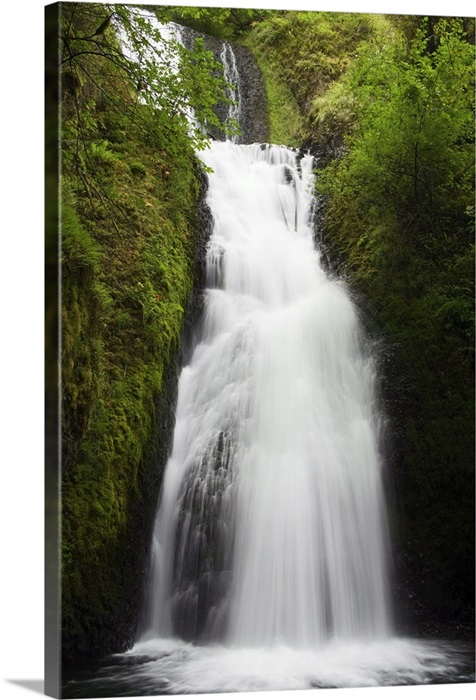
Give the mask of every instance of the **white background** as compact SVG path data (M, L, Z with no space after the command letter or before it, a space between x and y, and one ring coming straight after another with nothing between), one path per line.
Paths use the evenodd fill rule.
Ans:
M1 149L2 195L0 264L1 336L1 460L0 515L1 519L0 628L0 697L6 700L35 696L26 681L43 679L43 492L43 142L43 19L45 3L39 0L8 0L2 6L0 43L1 89ZM176 0L165 4L176 4L381 12L474 16L473 4L468 0L314 0L310 2L272 1L225 2ZM408 700L447 697L448 693L459 698L470 697L474 686L450 686L314 691L298 691L308 698L323 694L333 700L389 699ZM296 696L296 692L233 694L235 700L278 700Z

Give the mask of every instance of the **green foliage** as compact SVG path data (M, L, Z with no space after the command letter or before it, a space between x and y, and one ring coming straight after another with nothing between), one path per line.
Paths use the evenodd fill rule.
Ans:
M62 32L60 44L63 90L67 99L66 116L75 115L81 122L81 137L79 145L87 138L93 111L107 111L112 106L127 128L136 123L147 135L147 139L159 148L168 143L174 146L186 134L195 151L205 147L208 141L198 123L221 126L213 110L214 105L224 99L226 85L212 53L205 50L201 40L197 40L193 49L187 49L174 40L163 37L157 24L152 22L150 13L133 6L108 4L104 6L93 4L82 7L78 2L62 6ZM197 121L190 123L189 117L193 113ZM103 30L105 17L110 20Z
M262 20L270 13L269 11L240 8L217 8L166 6L159 7L151 6L150 8L162 22L174 21L190 27L200 32L214 36L223 40L235 40L248 31L253 24Z
M65 198L61 211L62 303L62 379L63 411L63 463L66 469L74 460L80 438L88 424L92 403L98 396L101 377L101 342L97 327L101 308L106 308L110 300L106 291L97 280L97 275L101 262L101 252L99 246L83 227L69 201Z
M297 147L302 143L305 133L305 121L294 96L285 83L279 79L274 68L269 62L266 51L259 50L248 37L243 43L253 50L264 80L267 100L269 127L269 139L271 143L280 144Z
M273 13L270 18L256 25L253 34L262 51L268 51L270 62L281 62L280 76L290 88L304 113L309 113L313 99L317 94L321 94L345 71L358 44L372 31L372 24L368 15L362 15L325 12L298 12L290 11L281 15Z
M92 142L90 145L90 154L91 160L103 165L120 163L120 159L116 153L108 148L109 144L107 140L104 140L99 143Z
M129 63L128 69L134 85L143 86L141 90L141 100L153 110L158 110L163 113L164 121L187 132L195 150L203 148L208 142L201 128L195 123L221 126L213 110L214 105L224 98L225 83L212 52L205 50L202 38L196 40L193 50L188 49L175 40L165 40L160 33L160 29L153 25L149 16L139 9L132 10L126 6L116 6L116 12L125 35L138 60ZM197 121L190 124L189 117L193 114Z
M449 30L439 27L442 34L438 50L432 55L426 51L427 41L421 36L412 43L410 50L406 55L398 44L390 45L377 53L373 47L365 47L349 81L359 107L359 128L356 136L348 141L350 153L345 163L349 170L347 179L359 180L361 189L359 196L363 205L380 207L387 201L404 227L413 232L431 230L434 236L454 221L455 211L460 212L458 219L465 225L465 208L471 200L474 118L472 108L473 48L461 38L460 24Z
M359 57L363 51L371 49L377 55L387 47L396 47L401 39L391 22L382 15L363 15L361 27L365 27L365 31L361 31L352 38L352 33L345 44L346 65L336 78L323 90L316 91L312 99L309 114L310 128L313 140L332 150L341 147L344 137L349 135L358 121L359 100L351 83L351 79L360 64Z
M471 572L467 569L473 553L474 483L474 344L474 46L467 40L463 21L457 18L430 22L423 18L412 30L410 39L396 30L387 42L367 41L360 44L356 59L328 94L328 115L341 103L346 104L344 156L330 163L318 179L318 189L328 197L325 235L331 256L340 260L352 282L372 301L374 319L383 336L397 348L402 366L400 380L409 395L402 416L401 471L399 475L401 538L407 539L434 577L425 602L445 608L449 614L471 600Z
M382 16L346 13L286 11L269 13L254 23L246 37L241 40L253 51L265 79L270 115L271 140L290 145L299 145L307 136L316 141L336 142L354 119L352 100L348 90L340 88L339 78L344 75L355 59L356 52L360 44L372 38L386 40L391 30L390 22Z
M473 140L474 120L472 98L473 47L463 39L460 22L439 23L440 43L436 53L428 54L426 38L421 33L408 48L399 39L382 47L371 43L362 46L357 60L343 81L356 121L354 132L346 137L347 154L342 160L331 165L320 179L320 189L333 197L328 220L338 226L338 222L353 219L353 236L346 241L350 259L367 255L368 265L375 267L381 258L388 258L387 246L411 245L420 257L431 260L451 243L453 254L465 249L472 237L472 216L468 207L472 204L474 159Z

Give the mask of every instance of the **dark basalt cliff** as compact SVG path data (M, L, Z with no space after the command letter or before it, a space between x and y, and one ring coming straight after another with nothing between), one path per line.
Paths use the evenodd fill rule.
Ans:
M238 141L245 144L257 142L261 143L269 141L269 131L266 99L263 79L255 59L247 48L238 44L232 44L240 77L240 84L242 105L241 124L242 135Z
M256 60L250 50L241 44L230 42L234 54L239 75L240 103L240 127L241 133L238 138L239 143L247 144L267 142L269 138L268 112L264 81ZM224 45L222 41L214 37L200 33L187 27L182 27L182 37L186 46L190 47L196 38L203 38L206 48L213 53L217 61L221 61L221 56ZM228 112L228 106L224 104L218 104L214 110L222 123L226 120ZM224 140L225 136L218 128L211 126L207 128L212 137L219 140Z

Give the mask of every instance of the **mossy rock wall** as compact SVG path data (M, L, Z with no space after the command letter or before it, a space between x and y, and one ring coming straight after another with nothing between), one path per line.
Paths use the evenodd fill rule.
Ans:
M210 218L204 201L206 182L202 177L202 188L194 224L189 230L191 246L181 262L189 278L182 301L184 310L176 306L175 335L170 334L165 356L160 353L139 357L138 342L128 349L130 362L120 378L109 380L104 365L107 343L98 328L102 315L91 299L91 280L86 276L79 285L66 283L64 293L64 333L73 348L66 343L65 354L70 356L74 347L74 370L64 369L64 419L66 440L63 470L63 651L66 662L87 656L99 657L111 652L124 650L132 644L137 629L152 529L159 491L173 431L178 375L193 329L201 310L206 239L209 233ZM146 341L139 333L140 344ZM104 402L108 410L100 411Z
M210 223L205 200L206 178L186 138L169 149L149 142L147 133L130 125L107 108L95 110L96 123L89 133L88 153L95 165L80 179L70 164L71 152L65 139L62 193L62 451L62 645L65 662L124 650L133 643L138 623L153 520L172 431L178 372L194 325L199 315L204 278L205 247Z

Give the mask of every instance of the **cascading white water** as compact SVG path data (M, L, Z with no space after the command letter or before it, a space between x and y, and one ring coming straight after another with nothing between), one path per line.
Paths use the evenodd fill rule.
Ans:
M202 157L213 170L209 178L208 202L215 222L208 252L207 299L201 339L180 379L176 426L172 454L166 469L155 533L148 638L178 634L188 639L221 639L238 646L268 646L281 642L296 647L311 647L330 638L377 638L389 634L383 505L374 392L373 361L363 352L357 314L344 286L325 274L314 246L311 219L314 160L283 147L235 144L229 142L214 142Z
M238 126L240 122L241 106L241 96L240 79L235 56L231 45L227 42L223 42L223 47L220 55L220 59L224 68L224 77L229 86L227 96L230 101L228 112L228 121L233 120ZM238 142L238 134L231 136L231 141Z

